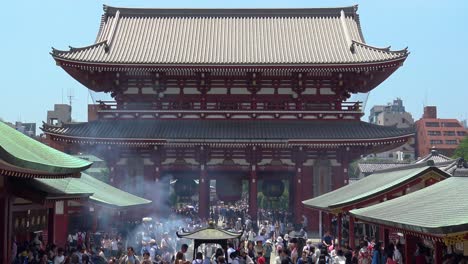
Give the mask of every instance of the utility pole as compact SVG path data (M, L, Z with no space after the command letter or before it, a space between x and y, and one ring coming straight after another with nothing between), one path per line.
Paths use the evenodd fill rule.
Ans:
M72 121L73 119L71 118L72 112L72 105L74 98L73 92L71 88L69 88L67 97L68 99L68 100L70 107L70 117Z

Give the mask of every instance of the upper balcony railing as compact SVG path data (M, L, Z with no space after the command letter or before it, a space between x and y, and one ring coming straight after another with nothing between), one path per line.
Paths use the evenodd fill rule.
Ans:
M361 102L330 102L312 103L308 102L298 104L294 102L228 102L224 101L220 102L179 101L149 102L130 103L128 102L119 104L115 102L104 101L100 101L95 113L99 119L125 119L140 118L145 119L182 118L223 119L306 119L344 119L359 120L363 114L361 110Z
M119 105L114 101L98 101L99 105L99 111L121 111L125 110L138 111L177 111L181 110L204 111L221 111L225 110L245 112L266 111L323 111L327 112L332 111L339 111L352 112L361 111L362 102L321 102L317 103L305 102L300 103L292 102L228 102L224 101L216 102L208 102L204 103L199 101L186 101L144 102L126 102Z

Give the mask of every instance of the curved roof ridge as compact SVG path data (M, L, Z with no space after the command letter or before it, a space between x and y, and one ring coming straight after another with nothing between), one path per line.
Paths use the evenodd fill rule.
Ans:
M75 47L69 46L69 50L60 50L53 47L52 46L52 50L51 55L56 56L61 56L62 54L66 54L84 50L87 50L104 44L104 47L107 42L107 40L104 40L87 46L79 47Z
M408 49L408 47L403 48L405 49L397 50L390 50L391 46L383 47L376 47L363 42L358 41L353 39L353 44L360 45L364 47L380 51L382 51L390 53L404 53L404 55L405 55L409 54Z
M106 17L115 15L117 11L121 11L121 15L134 16L154 15L167 16L172 16L176 15L181 16L259 16L295 16L293 15L302 16L335 16L339 17L341 10L345 11L346 15L356 16L358 7L357 5L334 7L304 8L155 8L133 7L119 7L107 5L103 5L104 15Z
M43 127L47 129L48 128L63 128L73 126L77 126L85 124L92 122L98 121L100 120L92 120L94 121L86 122L64 122L59 125L58 124L56 125L50 124L43 121Z

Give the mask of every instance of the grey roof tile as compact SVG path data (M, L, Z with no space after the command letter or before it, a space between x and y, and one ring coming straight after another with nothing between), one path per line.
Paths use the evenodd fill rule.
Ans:
M66 124L61 127L56 127L44 124L43 130L48 133L73 137L109 139L165 139L170 140L185 139L259 140L283 140L308 139L328 141L339 140L366 140L396 138L414 134L414 129L400 129L393 127L387 127L375 125L364 122L343 122L339 123L323 121L295 120L277 120L273 122L269 120L100 120L86 123L72 124Z
M434 161L435 164L449 161L453 161L455 160L451 158L444 155L440 153L436 150L432 150L429 154L416 161L416 163L425 163L430 160Z
M407 163L399 162L389 162L383 163L385 162L373 163L368 163L364 162L362 163L358 163L358 167L360 172L365 173L372 173L376 171L388 169L398 167L404 166L410 163L406 162Z
M67 51L53 50L53 56L64 60L111 64L196 64L230 64L234 65L271 64L340 64L366 63L388 61L406 58L408 54L407 50L391 51L387 48L376 48L365 44L361 32L357 7L336 8L284 9L140 9L105 7L101 28L94 44L88 47L76 48ZM344 17L340 18L343 10Z

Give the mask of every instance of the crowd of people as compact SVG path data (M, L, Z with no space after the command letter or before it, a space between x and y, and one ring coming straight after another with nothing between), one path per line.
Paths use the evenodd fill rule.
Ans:
M301 225L292 225L290 215L284 212L260 210L256 221L250 218L245 206L241 204L235 207L222 205L213 207L210 213L212 224L229 231L243 231L242 237L229 241L227 250L216 244L206 244L194 249L191 241L178 238L175 233L182 231L190 232L207 226L209 221L198 218L196 208L190 207L176 209L166 218L149 217L143 218L140 222L127 225L127 229L92 236L89 232L78 232L69 235L66 246L61 248L51 244L45 246L39 233L30 242L19 245L13 240L13 264L95 264L108 263L131 264L324 264L402 264L404 253L400 243L389 243L382 248L382 243L364 237L357 248L350 248L347 243L340 245L328 230L320 241L309 239L306 230L307 218L302 216ZM419 243L413 261L418 264L434 263L428 248ZM457 255L447 255L444 264L463 263ZM195 259L190 260L190 251L195 251Z

